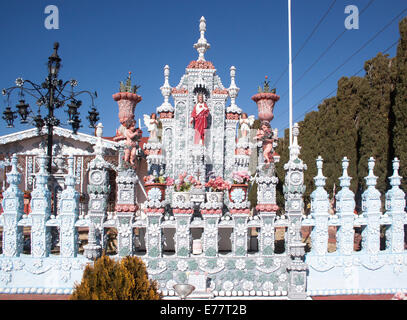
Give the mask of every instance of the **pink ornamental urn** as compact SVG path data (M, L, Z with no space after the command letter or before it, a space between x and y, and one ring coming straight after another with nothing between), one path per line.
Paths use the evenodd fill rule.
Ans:
M264 88L259 87L258 93L251 98L257 104L258 108L258 112L259 120L263 121L267 121L269 122L273 120L274 116L273 112L275 103L281 98L277 95L275 89L269 89L269 83L266 76L266 80L264 84Z
M122 83L124 82L120 82L120 92L113 95L113 99L118 102L119 110L119 120L122 125L126 126L129 122L134 120L134 111L136 107L137 103L139 103L143 98L136 93L139 86L131 86L131 72L129 72L129 75L126 81L126 85Z

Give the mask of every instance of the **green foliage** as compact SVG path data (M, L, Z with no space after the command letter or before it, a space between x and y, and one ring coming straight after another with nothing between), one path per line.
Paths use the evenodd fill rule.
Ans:
M361 194L366 188L365 178L368 173L368 159L373 156L376 161L374 174L378 177L377 188L383 195L388 188L388 177L392 175L392 161L396 156L401 160L400 175L407 178L407 34L407 17L400 22L400 33L401 37L396 58L391 58L380 53L375 57L365 62L364 68L366 72L364 77L341 78L338 82L337 95L326 100L318 107L318 111L308 113L300 124L299 144L302 148L300 157L306 163L308 168L305 174L306 191L304 196L306 204L310 201L309 195L315 188L313 179L317 173L315 160L321 155L324 160L324 175L327 179L325 188L332 198L334 187L338 192L339 184L339 178L342 174L342 160L345 156L350 160L348 174L352 177L351 189L356 195L356 200L360 203ZM281 208L284 204L284 196L282 190L285 172L282 166L288 162L288 149L289 133L286 129L285 137L279 140L279 145L276 151L282 156L277 168L277 172L280 182L277 188L277 203ZM402 180L402 188L407 191L406 181Z
M406 108L407 102L407 19L405 18L399 23L400 35L401 36L398 47L396 59L393 64L395 71L395 88L393 96L394 98L394 105L389 119L394 122L390 137L395 156L399 158L400 162L400 175L407 178L407 106ZM402 187L405 193L407 191L407 183L406 179L402 179Z
M126 257L117 262L107 256L103 256L96 260L93 265L87 265L84 271L81 283L75 285L74 291L69 300L157 300L161 299L161 295L157 293L157 284L153 281L149 280L145 264L139 257Z
M263 88L259 86L258 89L258 93L274 93L275 95L276 91L276 88L271 89L270 86L270 81L267 81L268 78L267 75L263 85Z
M124 84L121 80L120 82L120 86L119 88L120 92L127 92L131 93L136 94L138 89L140 88L140 86L134 85L132 87L131 80L131 72L129 72L129 76L127 78L125 83Z

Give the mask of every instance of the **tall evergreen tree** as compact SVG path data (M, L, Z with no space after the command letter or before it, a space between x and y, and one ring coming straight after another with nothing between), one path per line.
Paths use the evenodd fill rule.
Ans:
M407 18L405 18L399 23L400 37L396 59L395 58L396 78L393 112L391 115L390 120L394 122L392 133L393 147L395 156L400 159L400 175L404 177L401 187L407 193L407 115Z

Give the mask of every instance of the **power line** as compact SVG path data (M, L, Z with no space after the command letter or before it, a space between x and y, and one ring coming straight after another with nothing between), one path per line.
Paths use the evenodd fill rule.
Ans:
M293 59L293 61L294 61L310 40L318 28L322 23L325 19L326 17L333 7L337 0L333 0L327 11L325 13L321 18L310 34L304 42L301 47L296 54ZM275 86L288 70L288 67L286 67L286 68L282 73L274 84L273 87L275 87Z
M300 115L295 119L295 123L296 122L309 112L320 105L322 102L328 98L337 91L337 88L334 89L334 90L330 92L330 93L320 100L319 101L319 102L306 110ZM395 42L382 52L384 53L388 52L390 50L397 44L398 44L399 40L398 40ZM364 67L363 67L351 76L352 77L353 77L357 75L364 70ZM285 111L283 114L284 114L287 112ZM279 130L280 132L280 129Z
M299 99L295 102L295 104L299 103L317 88L323 84L323 83L340 69L346 64L355 56L369 44L385 30L395 21L406 11L407 11L406 7L404 10L395 17L371 38L366 42L357 50L340 65L327 76L322 80L315 86Z
M324 51L308 68L308 69L303 72L300 76L294 83L294 85L295 85L302 80L305 76L307 74L311 71L326 54L335 44L348 30L344 29L335 39ZM375 0L370 0L370 1L361 11L359 15L360 16L368 9L373 2ZM284 97L288 92L287 90L281 97Z

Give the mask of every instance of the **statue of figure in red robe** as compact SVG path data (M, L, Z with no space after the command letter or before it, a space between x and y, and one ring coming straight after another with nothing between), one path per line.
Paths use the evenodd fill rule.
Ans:
M204 101L203 94L198 94L198 101L196 105L195 105L191 114L191 125L193 121L195 122L194 126L195 132L194 140L194 144L204 144L205 134L205 130L207 127L208 123L209 109L207 105Z

